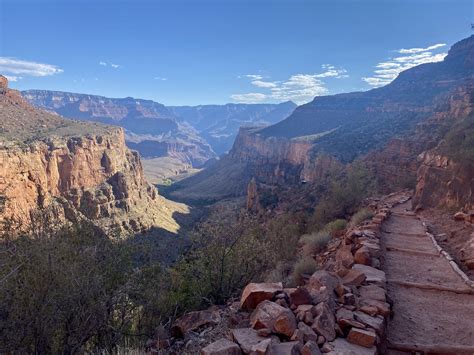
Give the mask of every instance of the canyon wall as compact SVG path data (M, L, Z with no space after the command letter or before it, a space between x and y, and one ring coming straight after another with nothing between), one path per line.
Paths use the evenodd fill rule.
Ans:
M119 235L141 232L153 227L176 231L178 227L172 216L173 212L186 213L185 206L171 202L158 195L158 191L145 180L139 154L131 151L126 147L124 133L121 128L103 126L98 124L70 121L57 116L32 108L13 91L6 89L0 96L0 100L2 124L0 132L0 192L3 201L0 212L0 219L12 222L20 228L27 228L38 211L49 211L53 213L53 217L61 221L84 219L89 220L107 232L113 232ZM47 131L40 130L43 125Z

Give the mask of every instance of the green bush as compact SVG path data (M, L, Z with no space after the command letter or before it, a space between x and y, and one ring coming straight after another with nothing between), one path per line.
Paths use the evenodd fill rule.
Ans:
M362 209L361 209L352 216L350 221L350 225L352 226L356 226L368 219L372 218L373 217L373 213L370 209L364 208Z
M328 243L331 239L331 235L326 231L321 231L319 232L302 235L299 242L302 248L303 255L307 256L311 256L316 254L322 251L326 247Z
M318 270L318 266L315 260L312 257L306 256L297 261L297 262L294 266L292 274L291 273L290 283L288 286L292 287L302 285L304 281L303 275L310 275L314 273L314 272Z
M347 221L344 219L338 219L336 220L331 222L325 225L326 226L322 229L333 235L335 232L343 230L347 227Z

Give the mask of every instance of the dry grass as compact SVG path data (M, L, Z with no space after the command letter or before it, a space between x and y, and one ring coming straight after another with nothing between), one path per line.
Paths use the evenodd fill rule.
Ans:
M364 221L373 217L373 213L371 210L364 208L363 208L353 215L350 221L350 226L356 226L363 222Z
M327 245L331 238L331 234L326 231L321 231L316 233L306 234L301 236L299 242L302 248L303 255L308 256L314 255L322 251Z
M296 286L304 284L304 275L310 275L314 273L314 272L318 270L318 266L314 259L311 257L306 256L299 260L297 262L294 266L293 271L291 275L290 282L290 286Z

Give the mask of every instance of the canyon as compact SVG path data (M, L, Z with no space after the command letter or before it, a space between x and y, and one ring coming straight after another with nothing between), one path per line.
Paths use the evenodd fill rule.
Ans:
M94 95L42 90L28 90L22 92L23 97L35 106L71 119L93 121L125 128L125 139L128 147L139 152L143 160L145 171L154 183L162 183L168 179L187 174L202 167L230 149L240 127L247 125L267 125L275 123L287 117L297 106L291 102L279 104L240 104L185 106L166 106L155 101L131 98L110 98Z
M310 103L300 106L286 119L268 127L241 128L230 152L207 170L177 184L170 195L180 199L186 198L199 199L211 196L215 199L245 195L249 181L254 177L259 184L284 185L317 182L329 171L361 161L374 172L386 190L410 186L414 187L418 179L415 203L423 199L422 208L438 205L469 209L473 207L471 150L462 157L451 149L449 158L443 155L446 138L462 129L470 134L463 136L458 132L460 149L466 152L472 141L472 127L473 123L472 100L474 77L474 36L454 44L443 62L423 64L403 72L391 83L381 88L363 92L317 97ZM436 173L443 169L445 173Z

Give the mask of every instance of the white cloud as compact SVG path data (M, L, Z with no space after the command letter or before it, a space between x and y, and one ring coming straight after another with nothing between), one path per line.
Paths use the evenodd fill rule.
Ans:
M254 80L262 80L263 78L263 76L262 75L254 74L248 74L243 76Z
M8 81L12 82L16 82L22 79L22 77L20 76L5 75L5 76L8 80Z
M264 76L256 74L249 74L241 76L251 79L251 84L259 88L268 90L268 93L259 93L237 94L231 96L232 99L239 102L251 103L260 102L264 100L281 101L286 101L291 100L298 104L302 104L312 100L316 96L327 94L328 90L325 85L324 79L343 78L347 77L347 71L342 68L338 68L329 64L323 64L321 73L311 74L299 74L291 75L286 81L273 81L264 80Z
M7 57L0 57L0 72L7 74L14 74L10 76L16 79L20 79L19 75L39 77L43 77L61 73L64 71L60 68L54 65L47 64L21 60L15 58Z
M160 76L154 77L154 81L155 80L167 81L168 79L164 77L160 77L158 77Z
M321 78L326 78L330 77L335 78L346 78L349 76L345 73L348 71L342 68L337 68L334 66L329 64L325 64L321 66L323 67L324 72L316 75L316 77Z
M377 64L373 74L371 77L363 77L362 80L373 87L380 87L388 84L394 80L399 74L401 72L421 64L443 61L442 60L446 57L447 53L438 53L434 54L432 51L445 46L446 45L440 43L424 48L414 48L397 50L397 53L402 54L391 58L386 61Z
M109 66L115 69L121 68L122 66L118 64L103 62L105 61L101 61L100 60L99 65L104 66Z
M428 47L426 48L418 48L402 49L398 50L399 53L404 54L410 54L417 53L434 50L443 47L447 45L444 43L440 43Z
M251 83L256 86L262 88L272 88L276 87L278 83L276 82L270 82L259 80L253 80Z
M231 98L236 101L240 103L259 103L266 99L267 95L260 93L248 93L244 94L237 94L231 95Z

